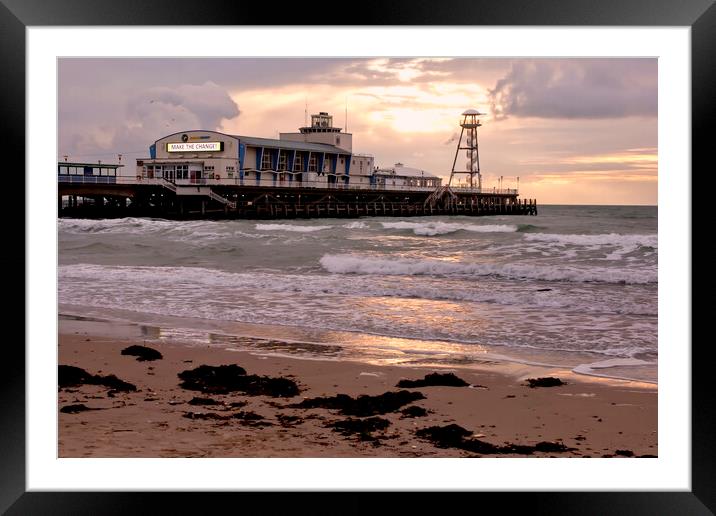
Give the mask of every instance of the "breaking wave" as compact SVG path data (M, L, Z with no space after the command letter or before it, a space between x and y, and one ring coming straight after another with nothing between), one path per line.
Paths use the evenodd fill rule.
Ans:
M350 229L366 229L370 227L365 222L359 221L355 221L346 224L342 226L343 228Z
M321 266L328 272L340 274L413 275L495 276L511 279L528 279L554 281L644 284L657 282L657 271L639 269L620 269L597 267L557 265L553 266L516 263L509 264L453 262L429 259L388 259L349 254L326 254L320 260Z
M256 224L256 230L263 231L283 231L305 233L319 231L332 228L334 226L307 226L288 224Z
M396 222L381 222L384 229L409 229L413 230L414 234L421 236L431 236L448 234L463 231L483 233L493 233L516 232L519 228L514 225L484 225L442 222L441 221L431 222L417 222L400 221Z
M58 230L73 234L96 233L121 233L144 234L167 231L177 227L177 223L171 221L160 219L149 219L128 217L130 218L104 219L72 219L62 218L58 220ZM183 227L190 227L194 228L207 223L203 222L187 222Z
M565 245L596 246L612 245L617 246L637 246L650 247L656 249L658 244L658 236L655 234L618 234L614 233L606 234L560 234L538 233L529 233L524 235L525 240L530 241L555 243Z

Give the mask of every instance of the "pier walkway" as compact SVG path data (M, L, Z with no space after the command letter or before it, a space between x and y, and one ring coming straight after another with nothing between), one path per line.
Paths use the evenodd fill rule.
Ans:
M362 185L267 181L260 182L235 179L192 179L171 181L161 178L60 174L58 178L58 215L95 218L146 216L176 219L209 218L237 218L260 219L332 217L458 215L537 215L537 204L535 199L518 199L517 191L512 189L492 190L441 186L437 189L430 187L410 187L386 185Z

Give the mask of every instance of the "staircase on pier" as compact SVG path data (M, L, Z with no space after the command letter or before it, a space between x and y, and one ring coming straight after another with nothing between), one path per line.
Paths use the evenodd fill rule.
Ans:
M424 202L424 206L427 207L434 208L437 204L440 200L441 201L447 196L447 203L443 202L444 205L449 205L458 198L448 184L447 185L439 186L436 190L429 195Z
M162 178L159 182L160 185L178 195L204 195L228 207L233 210L235 210L237 205L236 203L214 192L211 187L201 186L185 186L179 187L170 181Z

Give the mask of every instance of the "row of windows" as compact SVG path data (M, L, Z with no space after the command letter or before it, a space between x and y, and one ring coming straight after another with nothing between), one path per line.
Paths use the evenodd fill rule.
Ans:
M150 177L176 177L176 179L185 179L189 178L188 164L182 164L180 165L148 165L143 167L144 173ZM296 152L293 165L293 172L318 172L318 155L311 153L308 164L308 170L304 169L305 158L304 154L300 152ZM262 159L261 170L273 170L273 155L269 152L264 152ZM277 170L282 171L288 171L288 151L281 151L279 155L278 167ZM213 174L215 170L215 165L203 165L203 171L207 174ZM323 166L323 172L329 171L331 167L331 159L325 159ZM229 177L233 177L236 170L235 166L227 166L226 170ZM360 173L364 170L364 160L359 160ZM79 166L77 172L72 171L69 173L74 173L83 174L82 170ZM342 166L345 163L342 157L339 161ZM103 175L107 174L109 170L105 169ZM354 158L351 163L355 164L356 160ZM60 167L61 170L68 167ZM94 173L97 174L97 168Z
M261 170L274 170L274 156L273 152L264 152L261 159ZM302 172L306 171L304 168L305 153L299 152L295 153L292 172ZM291 151L280 151L278 158L277 170L281 171L285 170L289 170L288 161L288 153ZM316 154L310 153L307 172L318 172L318 158ZM324 159L323 172L330 170L330 159ZM344 159L342 157L339 164L344 165ZM363 163L361 160L361 171L363 168ZM355 160L352 161L355 165Z
M87 175L110 176L116 176L116 169L112 168L96 167L89 166L87 167L65 166L59 166L58 174L63 175Z
M262 157L261 170L273 170L273 165L274 155L270 152L264 152ZM305 155L300 152L296 152L294 159L292 172L303 172ZM277 166L277 170L288 170L288 151L280 151ZM317 171L317 156L312 154L309 159L308 171Z

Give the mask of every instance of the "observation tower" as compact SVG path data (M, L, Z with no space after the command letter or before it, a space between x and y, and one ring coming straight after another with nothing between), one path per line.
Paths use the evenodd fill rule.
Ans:
M471 189L477 187L479 192L482 190L477 133L477 128L482 125L478 117L486 114L473 109L468 109L462 113L463 118L460 124L461 128L461 133L458 142L454 161L448 186L452 186L453 177L456 175L469 175L469 186ZM467 158L464 171L456 169L458 156L461 150L465 150ZM477 185L475 185L475 176L477 176Z

